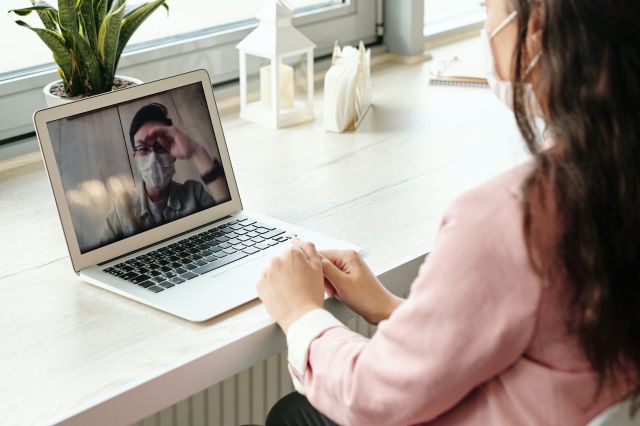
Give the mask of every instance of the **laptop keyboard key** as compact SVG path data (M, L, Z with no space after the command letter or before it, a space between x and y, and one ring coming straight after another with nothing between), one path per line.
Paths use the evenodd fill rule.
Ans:
M187 272L181 275L180 274L180 279L181 278L185 280L189 280L198 276L198 274L191 272Z
M261 236L266 239L272 238L278 235L285 233L285 231L279 229L275 229L262 234Z
M175 277L171 279L170 282L174 284L180 284L186 281L185 280L185 279L179 277Z
M252 247L248 247L242 250L245 253L249 254L253 254L259 252L260 250L256 248Z
M270 230L275 230L276 228L272 226L265 224L261 223L257 223L253 226L264 228Z
M143 282L148 281L151 277L147 275L138 275L138 276L131 278L127 281L129 281L135 284L139 284Z
M158 285L163 288L166 289L173 287L176 285L168 281L165 281L159 284Z
M242 252L237 252L216 261L210 263L195 270L194 272L201 275L208 272L221 267L238 260L243 258L247 256L247 254Z
M233 248L227 248L222 251L228 254L232 254L237 252L237 250Z
M158 293L164 290L165 289L159 286L152 286L147 289L154 292L154 293Z
M149 280L138 284L140 286L144 288L147 288L153 286L155 283Z
M253 247L254 247L261 250L268 249L266 248L270 247L269 245L263 242L259 243L255 243Z

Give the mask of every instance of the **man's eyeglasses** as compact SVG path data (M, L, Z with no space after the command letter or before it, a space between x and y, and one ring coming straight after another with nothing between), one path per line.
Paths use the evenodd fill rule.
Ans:
M133 151L143 156L148 155L153 152L158 153L167 153L167 152L163 147L156 143L157 144L149 145L145 144L141 144L134 146Z

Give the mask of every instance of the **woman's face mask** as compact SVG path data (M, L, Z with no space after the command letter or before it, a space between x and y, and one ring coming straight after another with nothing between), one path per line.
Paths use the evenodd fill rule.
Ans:
M175 170L174 159L169 153L159 153L153 152L147 155L136 156L135 160L139 171L143 180L147 186L161 189L165 188L172 180Z
M484 29L480 32L484 50L487 81L494 94L506 105L513 110L513 82L501 79L497 73L491 42L503 29L515 19L518 11L514 11L503 20L501 24L489 33ZM531 83L524 83L523 85L526 107L534 116L541 117L542 112ZM524 72L523 79L527 78L542 56L542 52L539 52L533 59Z

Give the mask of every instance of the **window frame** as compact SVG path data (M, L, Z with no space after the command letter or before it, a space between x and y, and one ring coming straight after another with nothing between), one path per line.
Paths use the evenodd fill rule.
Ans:
M198 68L203 68L209 71L214 85L234 81L238 78L238 55L235 46L257 26L257 19L216 27L180 36L171 37L148 43L131 46L123 55L118 71L118 75L131 75L146 82ZM292 23L317 45L315 52L317 58L331 53L335 40L343 43L352 43L362 40L366 43L374 43L378 38L376 25L378 9L375 0L344 0L340 4L304 9L297 13ZM33 125L31 119L33 112L44 107L43 86L59 78L52 63L50 68L36 70L28 74L0 81L0 110L4 111L0 121L0 142L23 135L33 134Z

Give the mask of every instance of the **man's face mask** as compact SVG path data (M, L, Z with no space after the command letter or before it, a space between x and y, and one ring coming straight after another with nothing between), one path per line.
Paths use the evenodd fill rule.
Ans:
M161 189L165 188L172 180L175 171L174 158L168 153L159 153L153 152L145 155L136 156L135 160L139 171L143 180L147 186Z

